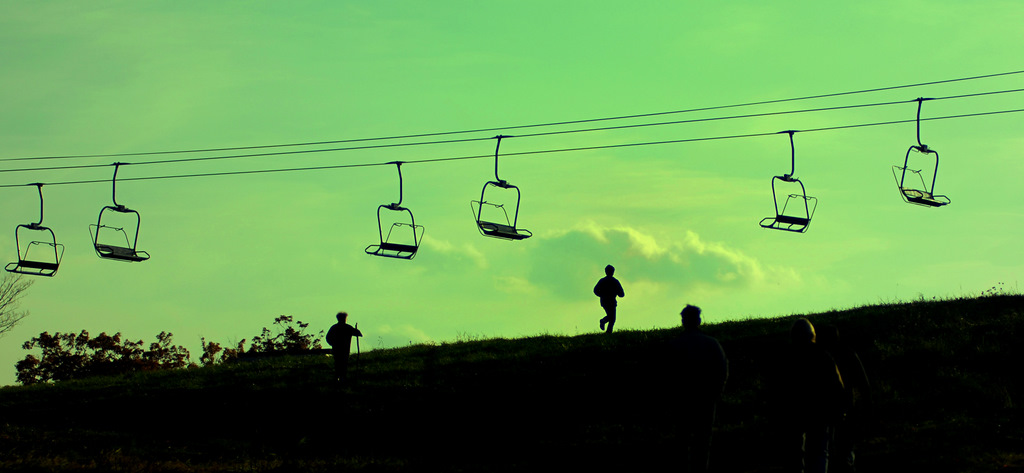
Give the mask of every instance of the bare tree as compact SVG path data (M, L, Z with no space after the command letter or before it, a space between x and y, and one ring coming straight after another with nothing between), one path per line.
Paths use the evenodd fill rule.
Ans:
M5 273L0 283L0 337L10 330L23 319L28 315L28 311L18 311L21 298L34 281L24 279L22 275L11 273Z

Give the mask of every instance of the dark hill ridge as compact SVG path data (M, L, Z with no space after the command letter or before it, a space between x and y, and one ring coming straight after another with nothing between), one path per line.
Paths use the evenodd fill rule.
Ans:
M330 360L323 356L282 357L208 368L0 389L0 471L339 471L551 471L678 471L678 442L673 423L681 370L662 352L675 333L673 329L574 336L544 336L515 340L495 339L380 350L362 355L349 388L333 386ZM1024 428L1020 406L1024 392L1024 355L1021 347L1024 295L994 295L979 298L878 305L808 316L816 324L834 324L859 353L874 384L874 414L859 452L860 471L1024 471ZM792 317L721 323L704 328L720 340L730 360L730 378L719 412L712 459L715 471L781 471L778 430L766 386L773 361L786 346Z

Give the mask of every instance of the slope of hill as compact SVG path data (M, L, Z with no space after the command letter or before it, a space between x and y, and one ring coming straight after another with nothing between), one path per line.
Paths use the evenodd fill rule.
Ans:
M330 359L323 356L280 357L222 366L0 389L0 471L499 471L658 471L679 468L679 441L674 426L682 368L662 354L675 329L572 336L542 336L515 340L493 339L373 351L352 362L353 382L345 388L333 384ZM1024 295L990 295L983 297L877 305L807 316L817 325L834 324L861 357L873 384L874 405L858 453L860 471L1024 471L1024 421L1021 416L1024 387L1024 351L1019 340L1024 324ZM729 322L705 327L705 331L720 340L730 360L730 377L718 414L711 461L715 471L780 471L784 463L779 431L766 385L774 361L787 344L792 317Z

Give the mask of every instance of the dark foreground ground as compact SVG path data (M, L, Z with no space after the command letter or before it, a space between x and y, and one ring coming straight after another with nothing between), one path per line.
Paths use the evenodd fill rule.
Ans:
M554 471L680 471L680 440L675 429L683 368L672 364L660 351L676 333L664 330L560 337L547 336L515 340L484 340L376 351L362 355L349 386L333 384L330 359L321 355L280 357L216 367L0 389L0 471ZM838 324L847 342L858 351L873 382L874 403L859 450L859 472L1024 472L1024 428L1020 404L1024 401L1023 296L999 295L977 298L874 306L810 316L816 324ZM713 471L784 471L783 441L769 392L768 374L787 341L791 318L724 323L705 329L720 340L730 360L730 379L720 407L713 448Z

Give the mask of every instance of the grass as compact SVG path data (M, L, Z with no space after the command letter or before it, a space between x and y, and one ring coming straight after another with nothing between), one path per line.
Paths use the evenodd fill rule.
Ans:
M486 471L571 470L592 471L658 471L677 468L679 446L674 423L681 370L662 350L677 333L672 329L571 336L541 336L515 340L462 338L459 342L371 351L349 365L355 380L345 388L333 384L330 358L319 356L282 357L221 366L0 389L0 471ZM1024 392L1024 351L1021 347L1024 295L989 294L984 297L883 304L807 316L816 324L835 324L862 359L873 383L874 408L857 456L861 471L1024 472L1024 427L1020 406ZM720 340L730 360L730 378L718 412L712 460L715 471L781 471L779 436L766 387L773 362L786 345L792 317L709 324L704 331Z

